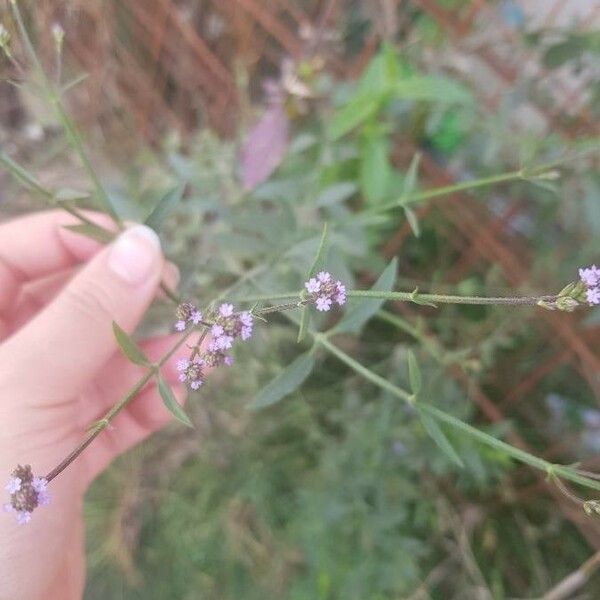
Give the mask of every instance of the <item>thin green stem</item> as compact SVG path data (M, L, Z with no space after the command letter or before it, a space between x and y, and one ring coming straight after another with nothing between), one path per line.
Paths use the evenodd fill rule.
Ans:
M504 306L534 306L542 302L552 302L556 300L556 295L522 296L494 297L476 296L466 296L442 294L426 294L415 291L411 292L384 292L373 290L349 290L346 297L382 299L396 301L437 304L495 305ZM241 302L270 302L276 300L280 300L296 298L301 298L302 291L297 292L281 293L270 295L256 295L234 299Z
M486 445L498 450L520 462L542 471L550 475L554 475L600 492L600 482L584 477L571 468L563 465L556 465L500 440L454 417L435 407L419 402L419 409L439 421L459 430ZM415 399L413 395L381 377L348 355L336 346L323 334L311 332L315 341L365 379L406 402L414 405Z
M185 342L193 332L193 329L182 336L177 342L156 364L149 367L146 372L130 390L98 421L80 444L62 461L51 471L44 478L49 482L56 477L70 465L75 460L79 457L82 453L106 427L108 427L113 418L121 412L129 403L159 371L160 367L164 365Z
M61 209L75 217L82 223L95 227L107 234L107 238L111 240L115 237L115 233L94 222L78 209L69 205L65 202L58 201L52 191L45 187L26 169L21 165L17 163L2 151L0 151L0 162L15 178L24 187L39 194L50 206ZM178 304L182 301L180 297L163 282L161 282L160 287L163 292L169 299Z
M383 292L371 290L350 290L346 293L348 297L369 298L375 298L396 301L423 301L435 304L437 303L456 304L485 305L522 306L533 306L538 305L540 301L547 302L551 302L557 299L555 295L502 297L465 296L441 294L427 294L416 292Z
M551 170L566 160L557 160L529 168L524 168L504 173L456 183L419 192L415 192L394 201L375 207L371 212L380 212L398 208L405 205L412 204L446 195L507 182L522 180L538 177Z
M32 43L16 0L11 0L12 11L23 42L26 50L40 80L41 85L56 113L58 119L66 134L68 140L79 158L95 189L96 195L101 204L111 216L120 229L122 229L122 222L88 158L81 138L75 126L65 110L60 94L56 91L55 87L46 74Z

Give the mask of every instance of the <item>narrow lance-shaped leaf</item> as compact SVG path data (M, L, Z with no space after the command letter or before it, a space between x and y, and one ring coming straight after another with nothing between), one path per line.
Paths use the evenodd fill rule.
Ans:
M444 454L453 462L460 467L464 469L464 463L451 444L442 430L432 417L420 411L419 412L422 424L429 435Z
M413 157L410 164L405 177L401 196L398 201L399 204L404 205L408 202L410 202L410 197L416 189L418 170L421 158L421 153L417 152Z
M134 364L147 366L151 363L148 358L135 342L117 323L113 321L112 326L114 335L117 342L124 355Z
M304 353L298 357L260 391L248 407L252 410L256 410L271 406L299 388L308 377L314 368L315 362L314 356L310 353Z
M88 223L81 223L83 224L67 225L63 227L77 234L85 236L104 244L110 243L113 238L113 234L110 232L96 225Z
M379 94L359 94L338 110L331 121L328 130L328 134L331 140L335 141L362 123L377 112L380 106L382 99Z
M185 183L181 183L164 194L162 197L145 220L145 224L156 231L158 231L164 220L176 205L181 201L185 187Z
M422 386L422 378L420 369L415 355L412 350L408 350L407 355L408 369L409 381L412 393L417 396L421 390Z
M187 426L195 427L184 410L177 401L171 389L161 376L158 374L157 379L159 392L165 406L176 419Z
M420 236L420 227L416 213L408 207L404 207L405 215L413 233L418 239Z
M334 329L337 332L358 332L361 328L381 307L385 301L384 299L361 299L360 304L347 312ZM384 292L389 292L393 290L396 277L397 267L397 258L394 258L388 265L371 289L375 291Z

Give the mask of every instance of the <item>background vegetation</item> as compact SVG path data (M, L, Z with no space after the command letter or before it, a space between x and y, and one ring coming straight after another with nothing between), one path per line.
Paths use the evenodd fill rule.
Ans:
M597 162L598 56L598 3L445 1L371 2L229 0L225 2L110 1L37 3L28 14L48 71L57 75L50 25L59 21L66 31L62 82L87 74L66 96L120 213L143 220L169 188L185 182L184 196L161 225L166 251L182 268L182 294L205 301L233 285L238 298L297 289L318 248L323 220L331 227L326 267L353 287L369 287L396 257L397 289L475 294L554 293L576 277L576 267L597 261L600 216ZM598 525L544 476L510 462L504 455L444 429L465 468L441 451L412 409L361 379L321 347L311 376L289 396L261 411L248 410L260 390L310 345L310 337L297 345L297 324L279 315L258 328L250 347L240 349L233 368L216 375L188 404L196 430L174 425L119 461L90 491L87 503L89 580L85 598L206 599L595 598L600 594ZM551 461L597 469L600 444L598 310L565 315L527 308L445 307L388 304L347 320L335 342L340 348L390 381L408 389L407 352L413 350L421 367L426 402ZM53 188L89 189L48 108L25 89L1 83L2 146ZM382 210L381 206L427 189L523 170L488 185ZM5 213L29 210L37 205L1 176ZM144 328L160 329L173 320L170 307L155 306ZM546 179L529 176L529 168L559 161ZM578 570L584 576L580 586L555 587ZM313 318L312 329L334 324Z

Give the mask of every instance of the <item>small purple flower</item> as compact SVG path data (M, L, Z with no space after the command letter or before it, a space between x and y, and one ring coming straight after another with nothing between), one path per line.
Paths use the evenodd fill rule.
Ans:
M203 316L201 312L197 310L193 311L190 317L191 322L195 325L197 325L201 323Z
M243 326L241 330L241 334L240 335L243 341L247 340L251 337L252 333L252 326Z
M594 287L600 283L600 270L595 264L587 268L579 268L579 275L581 280L586 286L590 287Z
M319 292L320 287L320 283L314 278L312 278L304 284L307 291L311 294L313 294Z
M16 515L16 519L18 524L21 525L29 523L31 520L31 512L25 511L18 511Z
M231 304L226 303L221 305L219 308L219 312L220 316L225 317L229 317L233 315L233 305Z
M224 330L222 326L218 324L214 324L211 329L211 333L214 338L218 338L224 334Z
M13 494L19 491L21 488L22 480L18 477L11 477L5 487L5 489L9 494Z
M190 361L187 359L181 359L177 361L176 366L177 370L180 371L184 371L189 367Z
M318 273L316 278L312 278L305 282L305 287L311 296L309 300L315 303L317 310L324 312L329 311L334 302L341 307L346 301L346 287L339 280L335 281L329 272L322 271Z
M329 311L331 307L332 302L330 298L326 296L321 296L316 299L316 306L317 310L324 312Z
M34 510L40 506L46 505L50 503L50 496L47 490L48 482L44 477L34 477L31 467L28 465L24 466L18 465L11 474L11 478L5 488L10 494L10 502L3 506L4 511L14 513L16 519L19 524L26 524L31 520L31 516Z
M232 347L233 341L233 337L225 334L217 338L215 338L215 341L218 348L222 350L230 349Z
M231 356L227 355L226 354L223 358L223 362L225 365L226 366L231 366L233 363L233 359Z
M197 390L202 385L204 376L203 369L204 361L201 357L197 357L192 360L180 360L177 367L180 372L179 377L179 381L187 383L192 390Z
M32 482L32 486L35 491L39 493L38 494L42 492L46 492L47 490L48 481L44 478L39 477L35 477Z
M180 320L175 323L175 329L178 331L184 331L186 327L186 322L182 320Z
M38 492L38 505L40 506L44 506L50 504L50 496L48 492L49 491L43 490Z
M595 305L600 304L600 288L596 287L597 288L589 288L586 292L586 299L590 305Z
M190 322L195 325L199 325L202 320L202 314L195 306L195 305L189 302L186 302L179 304L176 310L176 316L177 320L174 328L178 331L184 331L189 321Z

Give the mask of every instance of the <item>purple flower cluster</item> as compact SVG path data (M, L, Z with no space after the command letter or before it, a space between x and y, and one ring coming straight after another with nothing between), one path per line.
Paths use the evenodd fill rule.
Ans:
M212 340L218 349L225 350L231 348L234 340L238 337L245 341L251 337L253 328L253 318L250 313L246 311L239 313L234 313L234 308L232 304L221 304L211 329Z
M305 283L305 287L309 295L310 300L314 301L317 310L324 312L329 311L334 302L341 307L346 301L346 287L338 280L334 280L329 272L322 271L317 274L316 278L311 278Z
M176 313L177 320L175 324L175 329L178 331L184 331L189 323L196 325L200 324L202 320L202 313L191 303L188 302L180 304L177 308Z
M4 505L4 510L15 514L16 519L19 524L27 524L31 519L32 512L38 507L49 504L50 500L49 494L47 490L48 483L46 479L34 476L30 465L23 466L19 466L12 472L11 477L5 487L5 489L10 495L10 502Z
M234 360L225 352L230 349L237 338L246 341L251 337L253 329L253 317L250 312L245 311L236 313L232 304L221 304L217 312L212 319L210 330L211 338L203 352L198 355L195 349L190 359L183 359L176 363L180 381L185 383L193 390L199 389L204 380L204 367L214 368L222 365L230 366ZM186 303L178 307L176 329L183 331L189 322L197 324L202 321L202 316L198 317L198 323L194 319L195 315L200 313L192 304Z
M586 287L585 293L587 302L591 305L595 305L600 304L600 269L595 265L585 268L580 268L579 271L580 280Z

